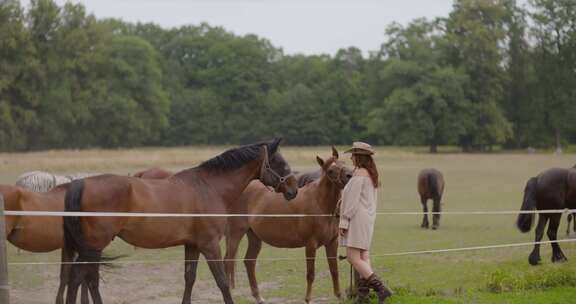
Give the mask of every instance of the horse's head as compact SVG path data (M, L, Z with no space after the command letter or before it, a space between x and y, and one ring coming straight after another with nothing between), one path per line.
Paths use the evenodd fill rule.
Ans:
M352 169L346 166L344 162L339 160L339 155L336 149L332 146L332 156L325 161L321 158L317 156L317 161L320 166L322 170L324 175L334 184L341 189L345 188L344 187L351 178L353 174Z
M298 186L297 181L289 165L277 149L282 139L278 138L272 141L272 142L262 145L261 156L263 160L259 179L264 184L274 188L276 192L283 193L284 197L288 200L295 198L298 192Z

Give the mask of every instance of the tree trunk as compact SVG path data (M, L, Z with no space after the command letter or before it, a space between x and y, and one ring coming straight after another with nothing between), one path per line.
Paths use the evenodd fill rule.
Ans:
M556 147L555 154L558 155L562 154L561 137L561 136L559 128L556 128L555 131L556 143Z

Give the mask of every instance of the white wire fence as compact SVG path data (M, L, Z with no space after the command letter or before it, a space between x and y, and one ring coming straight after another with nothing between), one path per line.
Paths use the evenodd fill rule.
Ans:
M89 217L143 217L148 218L152 217L163 218L187 218L210 217L220 218L227 217L257 217L280 218L311 217L334 217L334 214L232 214L224 213L220 214L190 213L151 213L129 212L65 212L43 211L13 211L7 210L3 212L7 216L53 216L64 217L68 216ZM405 251L375 254L371 254L371 258L416 255L448 253L507 248L548 244L555 243L569 243L576 242L576 239L561 239L552 241L508 243L500 244L438 249ZM523 214L543 214L576 213L576 209L552 209L550 210L470 210L448 211L438 212L438 214L447 215L500 215ZM144 260L122 260L99 262L65 262L64 264L96 263L115 264L139 264L162 263L181 263L186 260L180 259L148 259ZM435 214L435 212L399 211L383 211L375 213L380 216L395 215L414 215ZM32 265L59 265L64 263L59 261L42 261L38 262L10 262L7 264L13 266ZM256 259L259 261L305 261L306 257L281 257L265 258L264 257ZM225 261L247 261L243 258L235 259L222 259ZM201 260L190 260L191 262Z

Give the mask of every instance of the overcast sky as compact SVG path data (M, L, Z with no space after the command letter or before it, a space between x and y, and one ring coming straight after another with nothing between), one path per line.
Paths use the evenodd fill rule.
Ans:
M165 27L171 27L204 22L220 26L237 34L253 33L271 40L275 46L283 48L286 54L302 53L307 54L316 54L323 53L334 54L339 48L355 46L363 50L366 55L368 51L377 50L384 39L384 31L387 25L394 21L404 24L418 17L431 18L448 15L452 7L452 0L72 0L84 4L89 12L100 18L107 17L116 17L128 21L153 22ZM61 4L66 0L56 0Z

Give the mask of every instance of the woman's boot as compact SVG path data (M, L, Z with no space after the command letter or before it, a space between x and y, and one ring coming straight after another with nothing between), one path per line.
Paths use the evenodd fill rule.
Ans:
M355 304L365 304L369 303L369 298L370 286L369 288L368 283L367 279L361 278L359 278L357 282L357 286L356 299Z
M379 277L374 273L367 279L367 286L375 291L378 297L378 303L381 304L385 303L385 299L391 296L392 292L387 288Z

